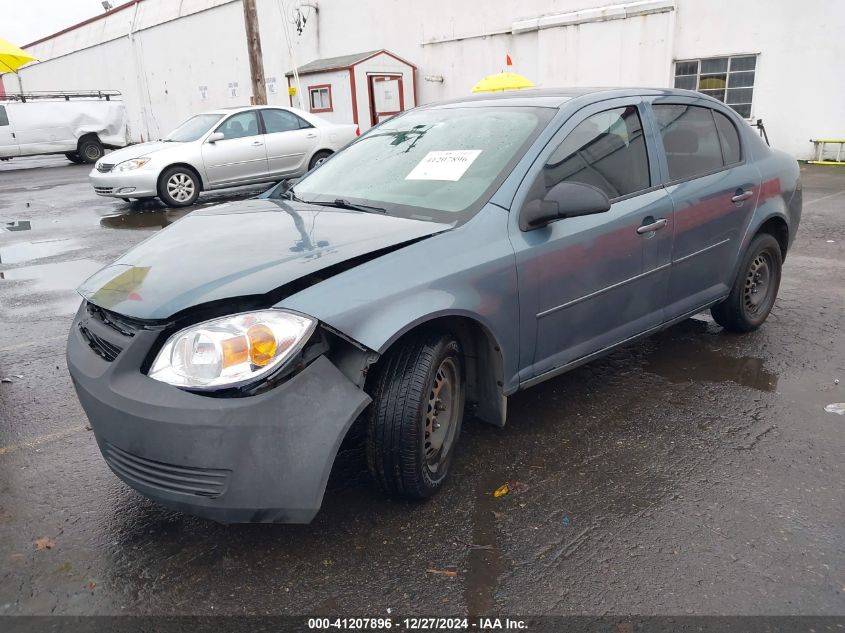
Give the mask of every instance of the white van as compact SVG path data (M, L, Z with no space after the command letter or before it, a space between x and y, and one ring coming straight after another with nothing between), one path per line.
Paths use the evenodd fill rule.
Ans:
M68 93L33 93L8 95L5 99L0 98L0 160L9 160L13 157L50 154L63 154L71 161L77 163L94 163L105 154L103 150L123 147L128 145L125 110L117 92L95 92Z

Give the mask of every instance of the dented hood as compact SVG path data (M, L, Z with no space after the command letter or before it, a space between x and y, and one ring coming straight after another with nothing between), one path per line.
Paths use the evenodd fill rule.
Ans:
M268 199L256 199L194 212L140 244L112 264L96 273L80 286L79 292L87 300L103 308L138 319L165 319L185 309L216 300L262 294L346 260L392 247L449 229L451 225Z

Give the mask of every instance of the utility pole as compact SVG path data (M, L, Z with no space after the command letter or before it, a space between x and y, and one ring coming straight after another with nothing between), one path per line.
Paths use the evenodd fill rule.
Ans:
M267 101L262 52L257 17L256 0L242 0L246 31L252 90L252 105L266 105Z

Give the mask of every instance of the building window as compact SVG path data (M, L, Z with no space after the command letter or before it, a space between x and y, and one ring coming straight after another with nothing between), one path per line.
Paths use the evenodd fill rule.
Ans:
M743 56L717 57L675 62L675 71L674 86L681 89L696 90L713 97L727 104L745 118L751 117L753 91L756 63L756 55L744 55Z
M311 112L332 112L331 85L321 85L319 86L310 86L308 89L309 93L310 109Z

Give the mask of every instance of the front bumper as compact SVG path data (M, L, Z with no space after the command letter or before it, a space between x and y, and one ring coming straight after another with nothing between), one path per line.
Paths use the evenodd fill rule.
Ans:
M370 398L350 381L325 357L320 357L293 378L259 395L241 398L217 398L193 394L149 378L139 371L159 332L144 329L127 338L91 315L84 302L71 328L67 350L68 366L73 382L105 460L118 477L144 495L174 509L223 522L257 522L308 523L318 511L337 450L350 425L369 403ZM93 351L92 339L123 348L111 363ZM80 324L88 331L84 338Z
M158 177L160 172L156 169L147 169L143 168L126 172L100 172L95 168L89 173L89 181L97 194L102 196L122 198L132 198L153 197L158 195L157 188Z

